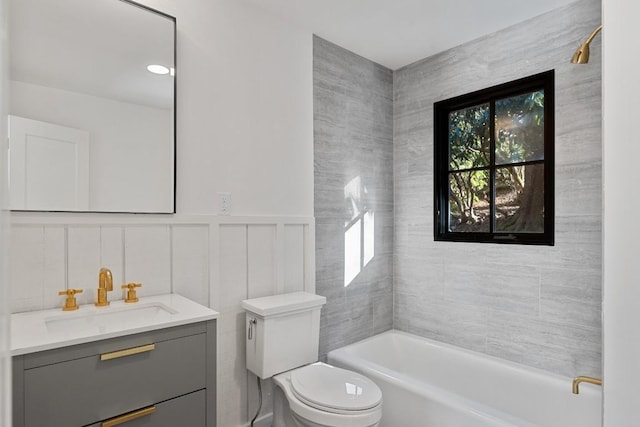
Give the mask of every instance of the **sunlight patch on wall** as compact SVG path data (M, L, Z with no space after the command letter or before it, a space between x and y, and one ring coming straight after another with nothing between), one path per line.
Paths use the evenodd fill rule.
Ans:
M363 222L363 269L374 257L374 216L374 212L370 211L364 213Z
M345 245L344 280L344 286L347 287L360 272L361 246L361 231L360 220L353 224L345 230Z
M344 287L349 286L352 282L375 256L375 219L374 212L369 209L365 200L368 193L367 188L362 183L361 177L357 176L348 183L344 188L345 201L348 221L346 221L344 239L345 244L344 267Z

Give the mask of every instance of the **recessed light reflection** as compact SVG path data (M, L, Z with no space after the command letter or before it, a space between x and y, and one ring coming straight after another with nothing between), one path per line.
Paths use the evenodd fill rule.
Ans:
M349 395L359 396L363 394L363 389L357 385L353 384L347 382L346 384L345 382L346 393Z
M170 73L170 69L164 66L156 64L152 64L147 66L147 70L152 73L161 75L168 74Z

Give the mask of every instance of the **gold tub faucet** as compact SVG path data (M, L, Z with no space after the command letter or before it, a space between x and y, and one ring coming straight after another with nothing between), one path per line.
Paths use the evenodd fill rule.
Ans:
M113 289L113 282L112 275L111 271L107 268L100 268L99 277L99 283L97 295L97 301L95 302L95 306L108 306L109 302L107 298L107 292L114 290Z
M602 380L600 379L595 378L586 376L578 376L573 379L572 388L573 395L574 394L579 394L579 383L584 382L597 385L602 385Z

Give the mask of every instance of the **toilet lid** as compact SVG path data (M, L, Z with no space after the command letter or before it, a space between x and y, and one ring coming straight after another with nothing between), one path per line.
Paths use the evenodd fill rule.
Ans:
M293 392L298 398L311 406L331 412L336 411L359 411L369 409L378 406L382 399L382 394L379 388L374 382L360 374L354 372L324 364L315 364L295 370L291 374L291 383Z

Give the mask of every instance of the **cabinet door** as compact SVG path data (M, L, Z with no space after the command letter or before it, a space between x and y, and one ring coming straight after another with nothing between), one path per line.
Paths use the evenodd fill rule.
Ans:
M127 414L109 419L98 423L93 424L89 427L115 426L130 427L173 427L177 426L194 427L204 427L206 424L205 416L206 392L202 390L197 392L193 393L158 404L153 406L154 411L146 415L127 421Z

